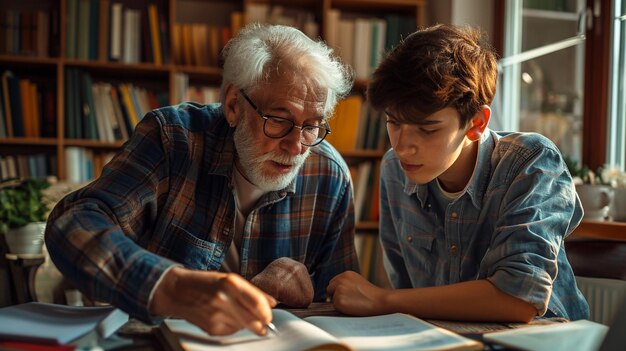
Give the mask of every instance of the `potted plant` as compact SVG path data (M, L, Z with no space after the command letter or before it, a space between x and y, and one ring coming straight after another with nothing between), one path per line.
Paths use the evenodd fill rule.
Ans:
M41 254L43 246L43 235L46 221L49 211L48 205L44 198L43 190L49 187L50 183L43 179L9 179L0 181L0 231L4 236L7 243L9 252L16 254Z
M595 172L591 171L587 166L580 167L577 162L568 157L564 159L572 176L580 200L584 211L584 218L588 220L603 221L607 219L609 215L610 207L613 197L613 188L608 184L606 179L603 177L605 173L601 167Z

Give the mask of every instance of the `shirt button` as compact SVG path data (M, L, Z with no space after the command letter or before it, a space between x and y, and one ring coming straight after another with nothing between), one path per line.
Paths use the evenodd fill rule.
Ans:
M412 243L413 239L412 236L408 236L407 239L408 242L411 243Z
M451 214L451 218L454 219L458 218L457 217L457 213L456 212L452 212Z
M457 245L451 245L450 249L450 253L452 254L456 254L458 252L458 248Z
M222 253L221 251L217 251L215 254L215 255L217 258L221 257Z

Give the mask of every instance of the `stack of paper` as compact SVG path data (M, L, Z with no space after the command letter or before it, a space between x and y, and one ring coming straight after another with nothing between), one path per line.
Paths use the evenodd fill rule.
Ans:
M120 310L113 307L82 307L32 302L24 304L0 308L0 340L22 341L46 344L66 344L78 342L86 342L108 337L113 334L116 330L128 321L128 315Z

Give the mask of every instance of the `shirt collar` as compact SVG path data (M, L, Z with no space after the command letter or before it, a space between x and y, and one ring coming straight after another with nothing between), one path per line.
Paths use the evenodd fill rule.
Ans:
M489 129L485 129L485 132L483 133L479 142L478 152L472 176L466 189L466 191L476 209L480 209L482 205L483 196L486 191L492 170L491 169L491 156L493 152L497 138L497 135Z

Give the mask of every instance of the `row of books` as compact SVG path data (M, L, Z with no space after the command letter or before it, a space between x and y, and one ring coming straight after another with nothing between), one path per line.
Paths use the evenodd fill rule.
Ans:
M250 3L246 5L245 18L245 23L254 23L252 22L275 24L285 25L297 28L311 38L315 39L320 36L319 25L315 20L315 14L310 11L293 7L287 7L280 5L274 5L263 3Z
M220 52L228 41L237 33L244 23L250 23L254 22L289 25L298 28L312 38L317 38L319 34L319 25L315 22L313 13L307 11L262 3L249 3L246 7L245 13L233 10L230 14L230 24L226 26L204 23L173 23L172 28L172 54L174 62L181 65L204 66L220 66Z
M326 37L327 43L337 51L345 63L353 66L356 79L367 79L378 65L385 51L396 45L406 35L416 30L416 17L402 16L388 13L384 18L370 17L359 17L344 13L337 9L331 9L329 12Z
M191 101L204 104L214 103L220 101L220 88L216 86L196 85L190 86L189 81L189 76L184 73L176 73L174 76L174 102L177 103Z
M166 92L156 92L128 83L113 84L106 82L94 82L90 74L78 69L66 69L66 88L65 97L66 101L65 126L65 134L66 138L99 140L106 142L128 139L137 123L141 120L146 113L154 109L168 104L168 97Z
M2 74L0 89L0 138L15 137L54 137L56 134L56 96L54 92L54 87L34 83L28 79L22 79L17 76L11 71L6 70Z
M57 169L57 163L56 156L54 155L39 153L41 154L21 155L6 155L0 156L0 179L17 178L42 178L54 174L58 174Z
M339 152L348 152L356 150L387 150L389 143L385 123L385 119L381 112L374 110L364 99L361 95L356 94L348 97L340 101L337 105L333 115L328 122L332 133L328 135L327 139Z
M362 221L375 221L379 219L379 186L380 160L374 160L370 161L365 161L361 162L357 165L350 165L349 167L353 183L355 204L354 202L355 219L357 222Z
M0 54L22 55L44 57L58 55L59 15L57 8L50 11L39 10L35 11L4 10L0 9Z
M66 179L68 183L82 183L87 182L99 177L103 168L113 157L116 154L112 152L95 152L91 149L80 147L72 147L65 147L65 163Z
M167 92L154 92L128 83L116 84L105 82L94 82L90 74L77 69L66 69L65 135L67 138L99 140L105 142L111 142L128 139L136 125L147 112L169 103ZM2 73L0 88L0 138L23 137L56 137L56 98L53 87L35 83L27 79L19 78L9 70ZM192 101L200 103L213 103L220 101L220 88L216 86L189 85L189 75L178 72L175 77L174 102Z
M383 265L383 254L378 235L370 233L357 233L355 236L355 248L359 262L360 273L371 282L382 288L390 288L390 284Z
M167 63L169 59L168 36L167 22L164 15L153 2L142 8L134 8L126 7L124 3L107 0L67 0L66 57L84 60L117 61L128 63L150 62L159 65Z
M173 42L172 49L172 54L175 63L183 65L202 66L219 66L220 52L228 41L232 36L232 26L219 26L202 23L175 23L172 27L172 38Z

